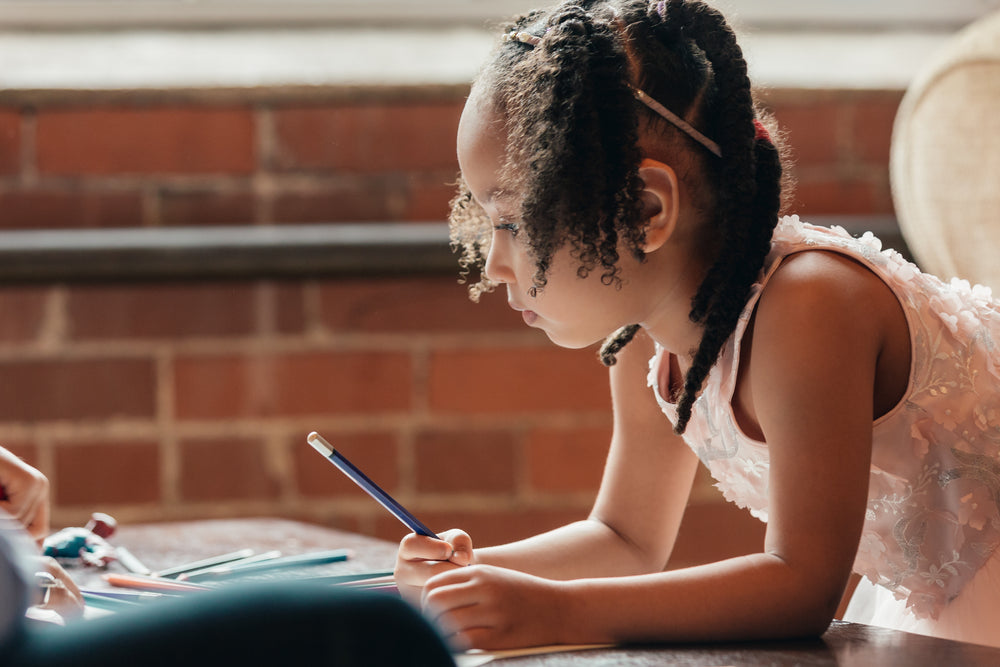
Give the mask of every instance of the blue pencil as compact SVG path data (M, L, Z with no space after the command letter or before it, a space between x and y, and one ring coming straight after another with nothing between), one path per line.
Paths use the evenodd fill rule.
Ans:
M172 578L179 575L222 565L254 556L254 549L247 548L233 552L207 558L163 569L155 573L155 576L161 577Z
M91 599L97 597L132 603L146 602L159 600L170 597L176 597L160 593L144 591L124 591L97 589L80 589L85 599Z
M306 439L310 445L326 458L411 530L417 534L440 539L435 533L428 528L340 453L335 450L325 439L316 432L311 432Z
M197 573L190 573L187 578L188 581L198 580L202 581L214 579L238 577L279 569L287 569L325 564L348 560L352 554L349 550L343 549L279 557L264 561L244 564L236 563L230 566L224 566Z
M179 581L194 581L200 579L212 577L216 573L223 572L228 573L232 568L264 562L270 562L283 556L280 550L272 550L258 554L254 554L245 558L234 560L228 563L190 571L177 575L176 579Z
M84 591L80 591L86 605L114 611L123 610L129 608L137 608L139 604L132 601L100 595Z

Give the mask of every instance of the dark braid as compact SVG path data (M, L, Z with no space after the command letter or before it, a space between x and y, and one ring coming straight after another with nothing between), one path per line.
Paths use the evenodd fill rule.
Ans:
M714 228L717 253L692 301L691 320L704 325L702 338L686 375L677 407L679 417L674 429L680 433L685 430L695 398L725 343L733 333L769 249L780 203L780 161L771 141L755 139L754 106L746 64L734 33L718 11L703 4L672 0L667 5L663 21L669 30L688 35L702 51L712 68L712 97L704 102L711 134L722 150L724 158L718 162Z
M535 287L543 288L553 253L568 244L579 262L578 275L584 277L599 266L602 283L618 285L619 242L623 240L638 259L642 257L643 228L637 222L641 208L640 199L638 117L628 79L628 63L619 34L607 17L599 21L590 7L597 5L607 14L605 2L583 1L565 3L550 13L536 11L515 20L506 30L523 30L542 39L537 47L514 41L502 43L475 85L487 88L496 111L505 119L509 149L507 165L502 176L505 187L524 194L521 204L522 229L537 265ZM488 248L488 222L480 212L470 211L468 198L459 192L450 217L453 245L462 250L462 269L482 268ZM474 296L491 287L486 279L471 288Z
M545 37L514 70L513 86L506 98L508 140L512 149L508 173L526 195L520 206L538 263L536 284L543 287L550 258L559 247L569 242L581 264L577 273L584 278L595 265L602 268L601 282L617 285L619 235L624 232L640 257L641 230L631 222L638 217L641 182L636 171L639 160L637 119L626 77L627 61L621 42L612 25L597 20L588 9L592 2L566 3L549 16L544 26L532 25L527 30ZM538 187L547 183L575 184L572 188Z
M769 249L780 201L781 163L772 141L755 138L755 111L746 64L734 34L720 13L697 0L650 3L643 0L568 0L550 11L532 12L508 27L540 37L536 46L513 41L502 44L476 85L486 87L496 111L505 119L509 148L503 183L523 195L521 212L528 245L537 264L536 286L543 287L552 256L565 243L580 262L579 276L600 267L603 282L618 285L618 249L620 240L641 260L644 231L639 196L642 186L639 176L639 119L691 169L680 175L705 221L703 243L708 269L692 301L690 319L704 328L679 398L676 432L684 432L695 399L726 341L731 337ZM451 218L453 243L463 249L462 268L481 267L488 249L489 223L473 201L459 194ZM714 140L722 150L720 160L635 100L629 84L638 87ZM640 327L629 324L611 336L601 350L601 360L610 365ZM490 287L484 279L473 290Z
M626 345L631 341L641 328L638 324L630 324L621 328L605 340L600 349L599 354L599 358L603 364L610 367L617 362L617 353Z

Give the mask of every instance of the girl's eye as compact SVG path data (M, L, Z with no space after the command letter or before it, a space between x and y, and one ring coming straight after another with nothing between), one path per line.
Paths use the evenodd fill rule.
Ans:
M494 226L494 229L498 231L510 231L512 235L515 239L517 237L519 230L519 225L516 223L504 221L502 218L500 223Z

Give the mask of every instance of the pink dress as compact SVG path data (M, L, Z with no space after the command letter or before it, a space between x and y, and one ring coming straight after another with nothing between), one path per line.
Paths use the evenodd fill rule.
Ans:
M844 618L849 620L1000 647L1000 506L1000 330L1000 304L993 301L989 289L953 279L950 284L921 272L894 250L881 250L881 243L869 233L854 239L842 229L813 227L792 216L779 221L761 279L755 286L734 333L707 379L684 437L713 476L725 497L766 522L769 461L768 446L743 434L736 422L731 405L737 376L742 336L762 290L783 259L793 253L817 249L837 252L857 260L881 278L899 299L909 326L912 355L909 383L903 400L873 423L873 447L867 512L854 570L864 576ZM666 416L675 421L676 408L659 394L661 349L650 362L649 381Z

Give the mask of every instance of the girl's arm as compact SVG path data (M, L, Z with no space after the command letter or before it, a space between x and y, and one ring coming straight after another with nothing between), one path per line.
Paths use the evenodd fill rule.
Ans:
M550 643L706 640L772 638L820 634L830 623L853 562L864 517L869 473L874 380L888 322L903 317L893 296L875 277L846 260L808 252L800 262L794 258L775 275L759 305L748 355L743 360L738 416L748 428L760 427L770 451L769 523L763 552L672 572L614 578L552 581L494 568L465 568L440 575L427 583L424 600L458 641L485 648Z
M441 534L448 544L411 534L402 540L395 575L403 593L416 598L424 582L432 576L473 562L504 567L556 580L626 575L662 571L669 557L697 466L697 459L672 429L646 384L648 363L654 352L653 342L642 332L618 355L619 362L609 370L614 412L614 432L600 489L590 518L527 539L501 546L477 549L473 552L470 537L458 530Z
M669 559L697 468L697 458L681 438L673 433L671 424L662 413L646 380L654 347L652 340L642 331L619 354L617 364L609 369L613 403L614 431L602 481L594 507L588 519L508 545L475 550L475 562L510 568L553 579L618 576L662 571Z

